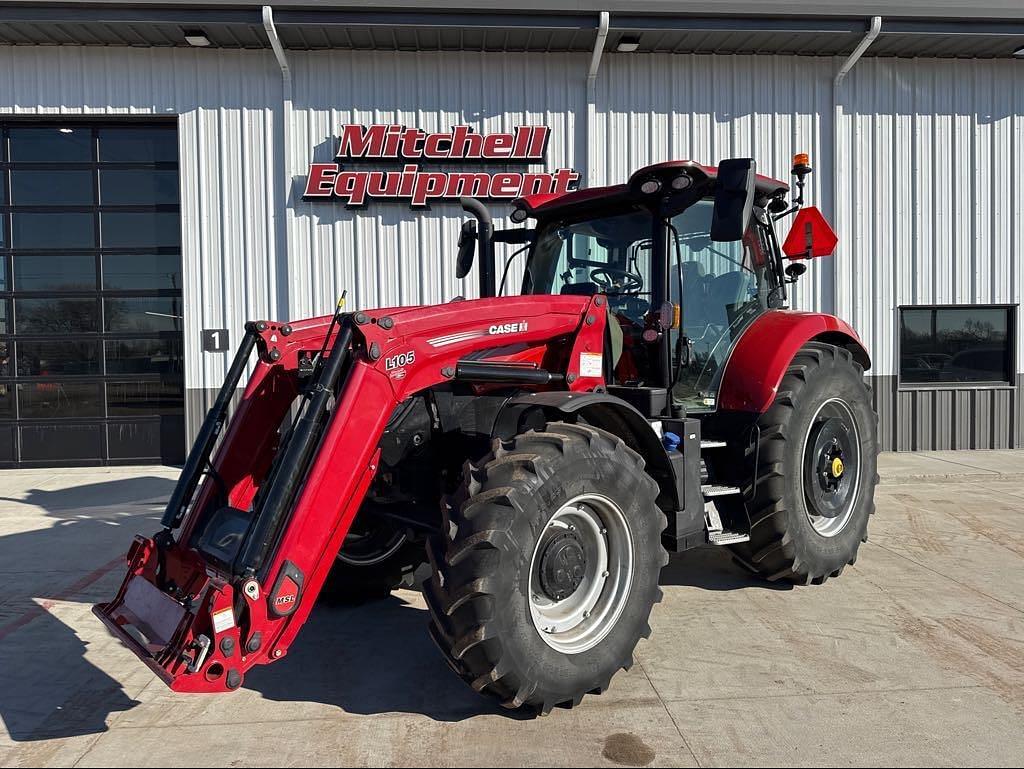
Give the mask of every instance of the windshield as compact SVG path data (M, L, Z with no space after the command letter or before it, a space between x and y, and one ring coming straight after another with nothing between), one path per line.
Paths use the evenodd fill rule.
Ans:
M648 210L636 210L572 223L554 222L541 228L524 277L523 294L549 293L589 295L607 293L611 305L639 324L649 310L651 301L650 266L652 216Z

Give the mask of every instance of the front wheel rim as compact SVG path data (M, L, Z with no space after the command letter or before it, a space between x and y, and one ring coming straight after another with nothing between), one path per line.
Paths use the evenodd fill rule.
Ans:
M804 442L801 469L801 481L807 518L815 531L822 537L831 538L845 530L853 516L860 490L862 470L862 456L858 426L850 406L842 399L832 398L821 404L812 418Z
M628 600L633 579L634 565L632 536L625 516L619 506L606 497L595 494L582 494L566 502L549 519L534 548L529 571L529 602L531 619L538 633L547 645L562 653L577 654L591 649L607 637L617 622ZM573 560L574 576L553 586L550 562L553 553L555 558L568 556ZM582 553L581 562L573 557Z

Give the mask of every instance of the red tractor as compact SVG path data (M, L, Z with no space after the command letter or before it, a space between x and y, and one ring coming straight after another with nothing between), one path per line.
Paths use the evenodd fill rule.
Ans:
M806 268L804 258L832 253L835 238L816 209L802 208L784 248L777 241L772 222L799 209L808 162L798 155L794 201L785 183L756 175L753 160L730 159L715 168L675 161L640 169L626 184L516 200L512 221L536 226L497 231L479 201L462 200L475 217L463 226L458 268L460 278L478 261L481 299L439 305L354 311L290 323L250 322L220 393L201 429L156 535L136 538L128 554L128 574L115 598L94 611L174 691L209 692L238 689L248 669L284 657L323 590L352 599L388 592L425 563L431 634L455 672L475 689L511 707L542 713L603 691L645 635L668 554L703 545L727 546L742 565L769 580L819 584L853 562L866 533L876 481L876 419L863 375L870 358L853 330L834 316L786 309L787 288ZM520 244L526 265L520 296L496 297L494 243ZM228 407L254 349L259 357L231 420Z

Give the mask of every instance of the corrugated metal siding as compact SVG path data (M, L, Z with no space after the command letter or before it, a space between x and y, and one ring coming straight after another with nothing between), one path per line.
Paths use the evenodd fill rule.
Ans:
M871 377L876 409L879 415L881 449L887 450L999 449L1021 447L1024 443L1022 424L1024 409L1020 394L1024 385L1024 375L1017 375L1015 388L988 389L984 388L950 389L899 389L895 376Z
M1001 448L1021 444L1019 389L901 390L897 387L899 306L917 304L1019 303L1024 289L1024 276L1019 265L1024 243L1024 66L1021 62L875 59L862 60L841 88L836 180L840 184L836 217L841 244L837 253L837 313L858 328L873 356L873 374L881 377L884 449ZM1015 332L1017 372L1024 371L1024 345L1018 322Z
M831 210L831 91L832 59L810 57L610 54L603 60L597 95L597 118L590 144L594 151L595 185L625 181L632 171L649 164L672 159L688 159L713 164L726 157L755 157L759 173L788 181L794 152L809 151L819 172L810 176L807 199L827 212ZM820 260L796 286L792 304L798 308L832 308L833 260ZM784 238L788 228L784 222L779 235Z
M309 161L328 161L333 155L338 127L344 123L403 123L441 131L457 123L468 123L483 131L508 130L521 123L545 123L552 128L546 166L569 166L585 172L588 152L593 154L594 185L622 182L638 167L678 157L713 163L726 156L756 156L760 172L787 180L793 152L807 150L822 170L831 167L831 58L735 56L606 55L599 76L595 122L587 149L585 78L587 57L575 55L324 53L289 55L295 78L293 134L294 175L291 193L292 315L323 310L344 287L361 307L447 300L457 294L474 295L473 281L455 281L452 256L462 212L453 204L440 204L416 217L403 203L375 203L364 211L300 199ZM794 306L832 308L832 260L821 260L797 287ZM812 175L808 197L830 211L831 189L827 172ZM498 203L496 216L508 209Z
M199 343L201 328L229 328L235 344L245 319L277 316L278 274L274 229L275 190L280 185L275 124L282 98L280 73L270 54L233 51L194 51L155 49L46 47L0 47L0 113L20 115L131 116L178 116L185 313L186 388L216 388L223 379L229 358L227 353L202 353Z
M288 54L294 74L293 110L289 117L291 179L283 180L284 114L280 73L270 52L0 47L0 111L17 114L178 115L180 141L186 312L186 381L194 404L220 383L228 356L199 351L199 329L228 327L235 337L247 317L296 317L328 311L346 287L353 307L437 302L475 293L475 281L454 279L454 255L462 211L448 202L417 213L400 203L375 202L363 210L300 199L309 161L330 159L341 123L396 122L440 131L464 122L482 131L509 130L518 124L543 123L553 129L545 166L595 170L592 184L621 182L642 165L678 157L713 163L726 156L756 156L760 172L786 179L793 152L808 151L818 172L812 176L808 197L836 222L841 244L836 258L815 262L795 291L795 307L833 311L853 322L870 347L885 448L922 448L1021 445L1024 429L1019 390L902 392L895 386L897 305L940 302L1020 302L1023 277L1017 263L1024 249L1024 62L863 59L840 89L840 113L834 113L832 79L838 61L825 57L606 54L601 67L588 143L585 54L401 53L339 51ZM1017 329L1017 371L1024 365L1024 339ZM278 242L282 222L289 235Z
M1019 263L1024 246L1024 66L1021 62L942 61L875 59L862 61L841 88L840 137L836 178L841 184L837 217L839 230L837 310L863 334L875 359L875 375L896 374L897 309L900 304L965 303L1011 303L1019 301L1024 283ZM1018 333L1018 366L1024 351L1024 341Z
M332 160L340 126L346 123L397 123L440 132L465 123L482 132L509 131L522 124L545 124L551 128L546 167L582 167L583 123L586 114L583 81L588 57L581 55L371 53L330 52L290 56L295 75L293 135L294 181L290 192L291 312L296 317L328 310L342 290L348 288L350 307L387 306L443 302L459 295L476 296L475 272L462 282L454 277L456 245L460 223L467 217L456 203L434 203L428 211L413 212L405 202L374 202L361 210L321 201L304 202L301 197L309 162ZM497 202L491 209L497 218L510 212L509 206ZM511 286L517 287L521 272L514 271ZM493 170L500 170L500 164L487 164ZM528 170L544 170L541 164Z

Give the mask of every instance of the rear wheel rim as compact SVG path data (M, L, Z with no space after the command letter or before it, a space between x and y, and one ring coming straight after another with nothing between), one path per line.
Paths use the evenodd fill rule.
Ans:
M408 540L405 531L395 529L387 523L379 522L360 531L350 531L345 539L341 550L337 556L337 560L350 566L364 567L373 566L385 561L397 553Z
M804 442L801 481L807 517L815 532L826 538L835 537L846 528L853 516L861 484L861 453L859 431L851 407L840 398L832 398L821 404L812 418Z
M605 496L584 493L568 501L551 516L535 547L530 566L529 593L530 616L537 632L549 647L566 654L577 654L591 649L607 637L617 622L628 600L633 578L634 564L632 538L627 520L620 507ZM552 586L551 559L567 555L573 560L574 576ZM563 598L556 598L558 586L570 593ZM582 552L582 563L573 557Z

